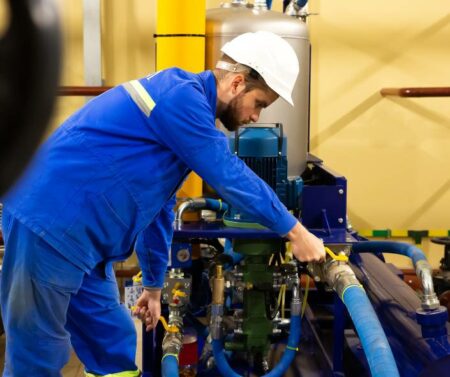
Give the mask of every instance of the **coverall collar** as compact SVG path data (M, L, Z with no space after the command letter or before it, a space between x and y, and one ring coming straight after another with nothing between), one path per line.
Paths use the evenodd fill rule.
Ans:
M198 74L199 78L200 78L205 91L206 96L208 100L208 102L214 114L214 117L216 117L217 92L216 81L213 72L209 70L207 70Z

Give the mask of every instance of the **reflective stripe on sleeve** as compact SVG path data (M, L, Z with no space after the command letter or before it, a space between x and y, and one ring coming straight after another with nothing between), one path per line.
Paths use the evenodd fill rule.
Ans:
M154 101L139 81L133 79L132 81L124 83L123 86L130 95L133 100L143 113L149 118L151 112L155 106Z

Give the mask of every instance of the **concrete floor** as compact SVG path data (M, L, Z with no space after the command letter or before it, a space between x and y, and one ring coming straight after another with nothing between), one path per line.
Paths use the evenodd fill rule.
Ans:
M63 368L62 373L63 377L84 377L84 367L78 359L75 353L72 351L71 357L67 365ZM138 336L136 362L137 365L140 369L142 364L141 361L141 328L142 330L141 322L135 319L135 324ZM5 335L3 334L0 338L0 376L3 372L4 361L5 341Z

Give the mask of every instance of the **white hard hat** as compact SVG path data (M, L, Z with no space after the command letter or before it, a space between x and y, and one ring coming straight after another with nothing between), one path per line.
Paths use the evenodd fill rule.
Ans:
M281 37L271 32L262 31L244 33L238 36L223 46L221 51L237 62L250 67L259 73L270 88L289 103L293 106L292 93L299 71L299 63L295 52L288 42Z

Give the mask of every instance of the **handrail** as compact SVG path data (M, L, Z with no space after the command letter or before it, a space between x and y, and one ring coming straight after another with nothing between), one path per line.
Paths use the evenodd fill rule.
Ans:
M95 96L99 95L112 88L111 86L62 86L58 88L57 95L60 96Z
M404 88L382 88L379 93L383 96L388 96L411 97L450 97L450 87L408 87Z

